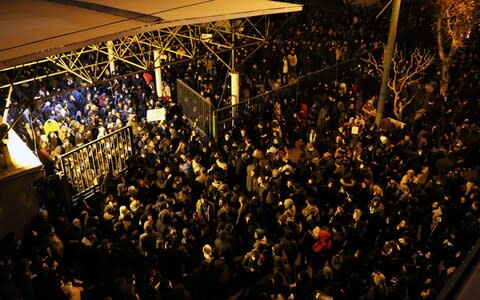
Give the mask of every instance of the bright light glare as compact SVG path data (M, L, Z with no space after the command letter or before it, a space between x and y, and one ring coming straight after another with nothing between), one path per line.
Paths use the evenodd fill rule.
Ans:
M38 167L42 165L40 161L32 152L16 133L14 130L10 130L8 139L7 146L14 168L23 169L29 169L34 167Z

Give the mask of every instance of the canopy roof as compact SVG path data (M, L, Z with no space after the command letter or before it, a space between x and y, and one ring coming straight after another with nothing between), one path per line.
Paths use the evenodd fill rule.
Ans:
M13 1L0 1L0 29L0 68L24 64L56 54L61 53L97 43L163 28L191 24L195 24L263 15L300 11L303 6L283 2L260 0L177 0L173 1L159 0L81 0L17 0Z

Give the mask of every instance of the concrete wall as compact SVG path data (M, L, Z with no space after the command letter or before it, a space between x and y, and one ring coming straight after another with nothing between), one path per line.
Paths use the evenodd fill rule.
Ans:
M29 169L9 177L0 179L0 239L3 239L8 232L15 232L17 239L22 239L24 231L33 218L38 212L39 207L38 197L33 185L34 182L43 175L43 171L40 169Z

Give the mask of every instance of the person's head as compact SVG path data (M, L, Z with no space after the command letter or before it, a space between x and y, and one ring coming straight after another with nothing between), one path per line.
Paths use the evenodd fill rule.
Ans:
M379 207L380 205L380 198L377 196L375 196L372 200L372 206L375 207Z
M295 211L295 207L294 203L292 199L286 199L284 202L285 211L286 210Z
M253 219L253 214L251 213L247 213L245 216L245 221L247 224L251 222Z
M372 275L374 284L377 286L381 286L385 284L385 275L380 272L374 272Z
M243 137L247 137L247 132L245 128L241 128L240 131L240 136Z
M402 219L398 225L397 224L397 229L400 230L405 229L407 227L407 223L405 219Z
M320 235L320 232L321 230L319 226L315 226L317 227L314 227L312 231L312 235L314 239L319 239Z
M288 178L287 181L287 186L288 188L292 188L294 184L294 180L290 178Z
M282 245L277 243L278 244L275 244L272 248L272 253L277 256L281 256L282 254Z
M330 267L327 262L324 267L322 269L322 274L325 279L330 280L333 278L333 271L331 267Z
M251 259L254 261L258 261L256 260L260 259L261 255L260 251L257 249L253 249L251 255Z
M240 205L244 205L246 204L248 199L247 199L246 195L242 194L240 194L238 198L238 200Z
M205 244L202 249L203 256L206 260L210 260L212 259L213 251L212 246L208 245L210 244Z
M398 239L399 244L404 245L402 246L406 246L408 243L408 238L405 236L403 236Z
M355 221L359 221L362 215L362 213L361 209L355 208L357 209L354 209L352 216L353 220Z
M257 240L261 240L265 238L265 233L263 229L256 229L254 233L254 238Z
M383 191L381 187L377 185L374 185L373 188L373 194L377 196L381 196L379 197L383 196Z
M327 187L331 189L335 187L333 179L332 181L330 178L327 184Z
M39 215L41 219L47 220L49 215L47 210L45 209L40 209L39 211Z
M474 201L471 205L471 209L476 212L479 210L479 206L480 206L478 201Z
M436 297L437 293L435 289L431 288L426 288L428 289L423 290L420 295L422 299L434 299Z

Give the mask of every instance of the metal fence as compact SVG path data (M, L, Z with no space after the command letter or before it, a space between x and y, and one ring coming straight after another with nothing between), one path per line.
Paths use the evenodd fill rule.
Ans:
M100 184L101 178L109 171L114 175L118 175L126 169L126 161L133 153L132 140L133 140L131 127L127 126L113 132L101 138L84 145L60 156L62 172L72 189L73 195L78 195L90 191Z
M216 124L219 136L225 132L239 126L247 126L250 124L256 124L259 119L265 119L271 110L269 106L272 104L275 99L278 99L294 97L297 89L298 84L291 84L247 99L239 102L238 104L226 106L218 109L216 112L217 119Z
M203 97L196 91L180 79L177 80L177 102L182 107L183 113L188 119L190 119L195 127L201 130L208 136L215 138L222 135L226 131L239 126L249 126L257 123L259 119L263 119L268 118L271 113L271 107L275 101L285 98L291 99L295 98L304 91L321 82L336 80L345 76L351 68L359 63L361 56L366 53L356 53L352 58L343 62L296 78L294 82L279 87L260 95L255 96L244 100L234 105L230 105L217 109L213 107L211 102Z
M271 111L271 106L275 101L285 98L291 99L296 98L299 92L311 87L320 82L335 80L348 69L359 62L359 57L298 77L294 82L280 87L267 92L244 100L233 106L228 106L220 108L216 112L217 119L216 124L219 136L223 134L226 130L230 130L236 126L249 126L249 124L256 124L260 118L268 118Z
M212 111L213 113L212 103L207 99L206 99L180 79L177 79L177 102L182 108L183 115L185 115L193 124L197 128L203 131L207 135L212 135L212 117L213 119Z

